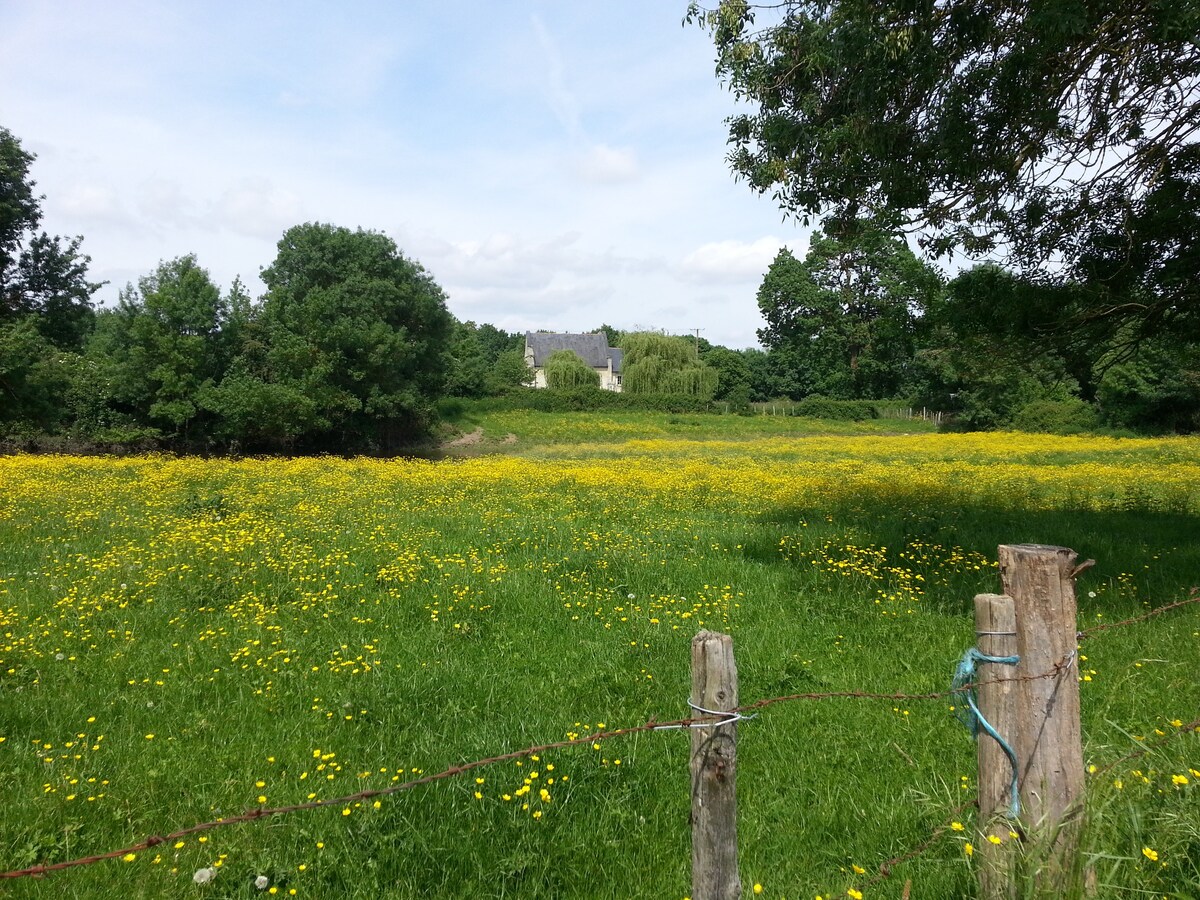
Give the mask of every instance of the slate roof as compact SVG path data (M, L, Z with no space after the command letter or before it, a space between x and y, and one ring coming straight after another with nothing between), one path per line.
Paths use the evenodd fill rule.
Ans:
M605 333L584 334L526 332L526 344L533 352L533 363L535 367L542 367L549 356L556 351L566 349L574 351L592 368L607 369L609 359L612 359L614 373L620 372L623 351L617 348L608 347Z

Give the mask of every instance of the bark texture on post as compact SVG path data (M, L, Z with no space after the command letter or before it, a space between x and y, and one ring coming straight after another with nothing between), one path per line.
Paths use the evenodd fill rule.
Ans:
M1013 827L1009 820L1011 801L1012 769L1010 760L996 741L981 730L977 736L978 798L979 808L977 850L979 858L980 897L986 900L1006 900L1014 895L1015 884L1012 878L1015 846L1009 834ZM980 713L1011 746L1015 745L1017 682L1013 681L1015 668L1007 665L982 663L976 670L976 698ZM981 653L996 657L1009 657L1017 654L1015 601L1007 595L982 594L975 597L976 647ZM988 840L990 835L1002 840L998 845Z
M692 798L691 811L692 839L692 900L738 900L742 894L737 864L736 801L735 783L736 767L736 722L692 730L690 765ZM706 710L727 711L736 708L738 701L736 668L731 636L703 630L693 639L691 647L692 705ZM702 717L702 713L693 711L692 717Z
M1027 544L999 546L998 556L1004 592L1015 600L1018 664L1014 675L1028 679L1015 683L1020 720L1013 745L1020 768L1021 820L1028 840L1027 851L1044 850L1044 863L1035 879L1039 890L1067 889L1078 870L1075 856L1083 810L1084 788L1079 689L1076 658L1077 619L1074 583L1076 553L1068 548Z

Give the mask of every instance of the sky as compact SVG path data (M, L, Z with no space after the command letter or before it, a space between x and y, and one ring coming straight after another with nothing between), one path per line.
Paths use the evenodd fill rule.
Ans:
M809 232L729 173L725 118L736 110L734 98L715 78L712 40L701 28L682 25L687 0L384 2L57 2L5 0L0 5L0 121L37 157L31 173L45 199L43 228L53 234L82 235L101 303L115 303L120 288L153 271L159 261L192 253L223 289L239 275L255 297L264 289L258 277L287 227L312 221L385 232L442 285L454 316L511 330L591 331L601 325L692 334L735 348L754 346L761 321L754 294L781 245L803 256Z

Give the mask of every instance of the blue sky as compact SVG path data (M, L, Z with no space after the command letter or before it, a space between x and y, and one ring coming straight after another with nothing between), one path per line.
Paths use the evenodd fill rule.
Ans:
M4 0L0 12L0 121L39 157L33 167L51 233L82 234L105 303L161 260L192 252L223 288L239 274L255 295L283 230L300 222L319 221L386 232L444 286L454 315L511 329L589 330L601 324L691 332L732 347L754 346L760 324L754 293L780 245L804 253L808 230L784 218L774 203L734 181L725 163L727 117L735 103L713 76L713 48L703 30L681 26L686 0L592 3L544 2L242 3L41 2Z

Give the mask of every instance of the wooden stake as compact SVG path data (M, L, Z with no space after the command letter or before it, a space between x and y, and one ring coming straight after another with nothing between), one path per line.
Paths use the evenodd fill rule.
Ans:
M1010 760L996 741L981 730L977 738L978 788L979 812L977 834L977 846L980 897L987 900L1015 897L1012 875L1015 845L1010 835L1014 828L1009 818L1011 802L1012 767ZM981 714L1011 746L1015 743L1017 682L1012 681L1016 668L1000 664L980 664L975 671L977 704ZM1014 599L1006 595L982 594L975 597L976 647L981 653L996 657L1009 657L1017 653ZM1001 840L1000 844L993 843L989 837Z
M736 722L691 730L690 768L692 797L691 812L692 838L692 900L738 900L742 894L737 865L736 802ZM736 708L738 702L736 669L731 636L709 631L700 631L691 644L692 704L705 710L726 711ZM693 711L692 717L701 717L703 713Z
M1078 678L1076 604L1073 578L1077 553L1067 548L1029 544L999 546L998 556L1004 593L1014 599L1016 626L1016 650L1021 659L1013 674L1023 680L1015 683L1018 722L1013 746L1020 766L1021 821L1026 836L1025 857L1038 892L1067 894L1082 870L1076 855L1083 810L1084 786Z

